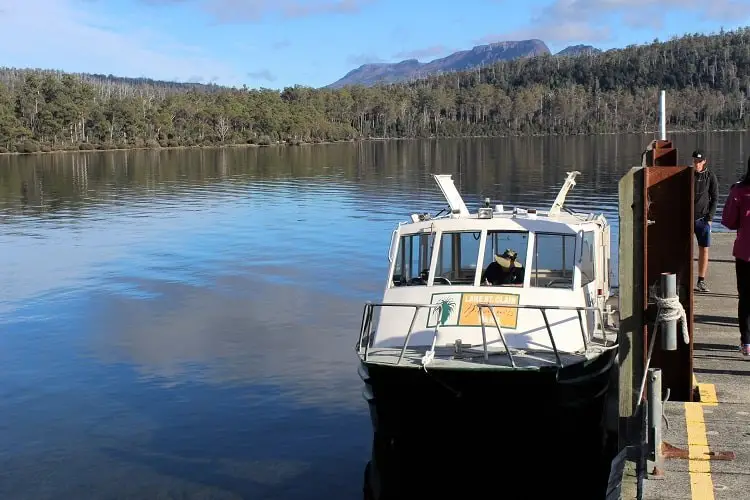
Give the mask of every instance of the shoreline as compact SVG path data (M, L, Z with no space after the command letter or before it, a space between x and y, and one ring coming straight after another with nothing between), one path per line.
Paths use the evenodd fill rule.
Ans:
M22 156L76 153L94 153L128 151L194 150L209 149L249 148L311 146L366 142L386 142L416 140L429 140L490 139L565 137L572 138L584 136L591 137L623 135L648 136L652 134L655 138L659 131L649 132L613 132L590 134L568 134L490 135L439 136L421 137L372 137L333 141L317 141L309 142L303 141L289 142L285 141L266 144L244 143L180 146L162 146L158 147L142 146L106 148L78 149L54 149L50 151L22 152L0 152L0 156ZM714 130L671 130L668 134L695 134L704 133L708 134L745 133L750 129L718 129Z

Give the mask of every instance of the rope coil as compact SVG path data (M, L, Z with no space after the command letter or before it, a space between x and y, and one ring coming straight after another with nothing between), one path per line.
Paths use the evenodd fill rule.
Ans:
M680 323L684 342L688 345L690 340L688 330L686 313L680 301L678 296L663 298L658 296L654 296L657 306L657 313L654 326L654 335L655 337L660 324L666 322L678 320Z

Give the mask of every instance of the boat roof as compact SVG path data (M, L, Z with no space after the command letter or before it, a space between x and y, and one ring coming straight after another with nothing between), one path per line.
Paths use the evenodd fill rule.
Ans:
M509 211L500 213L494 212L492 218L479 218L476 213L462 218L448 217L430 218L420 221L402 223L399 227L399 234L405 234L441 231L517 231L561 233L575 234L582 230L594 230L606 226L606 219L600 215L595 217L592 213L589 217L565 213L551 218L547 213L537 213L535 217L530 217L526 214L517 214Z
M563 208L566 195L570 188L575 185L575 177L581 173L575 170L569 173L554 202L548 210L542 211L532 207L527 208L515 207L509 210L499 204L492 206L486 201L485 206L472 213L468 209L449 174L433 175L450 208L449 213L435 217L425 214L411 214L411 221L401 223L398 230L402 234L440 231L474 231L489 230L570 233L576 233L581 230L601 228L607 225L606 218L601 214L573 212Z

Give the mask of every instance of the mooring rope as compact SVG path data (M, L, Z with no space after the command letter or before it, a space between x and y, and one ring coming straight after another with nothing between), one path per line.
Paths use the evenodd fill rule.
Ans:
M653 351L655 341L659 327L662 323L672 321L679 321L681 325L683 340L688 345L690 341L687 323L687 316L678 296L672 297L660 297L654 293L651 296L655 301L657 305L657 314L655 319L653 332L650 340L647 359L641 384L638 400L638 404L640 407Z
M678 296L664 298L656 296L654 298L658 307L657 312L657 316L655 322L654 335L660 323L678 320L680 320L684 343L688 344L690 340L688 330L686 313L680 301Z

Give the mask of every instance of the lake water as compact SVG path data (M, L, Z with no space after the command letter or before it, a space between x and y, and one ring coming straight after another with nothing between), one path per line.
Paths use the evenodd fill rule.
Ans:
M404 141L274 148L108 152L0 158L0 442L0 499L149 498L284 499L361 498L363 470L370 454L371 429L354 350L364 300L377 300L385 282L386 255L393 226L414 211L437 213L445 204L429 173L451 173L472 208L487 196L506 206L550 206L569 169L583 173L567 198L570 208L603 212L617 225L617 181L632 166L638 164L647 136ZM696 145L704 149L722 184L722 203L728 186L746 169L745 133L673 136L685 164Z

